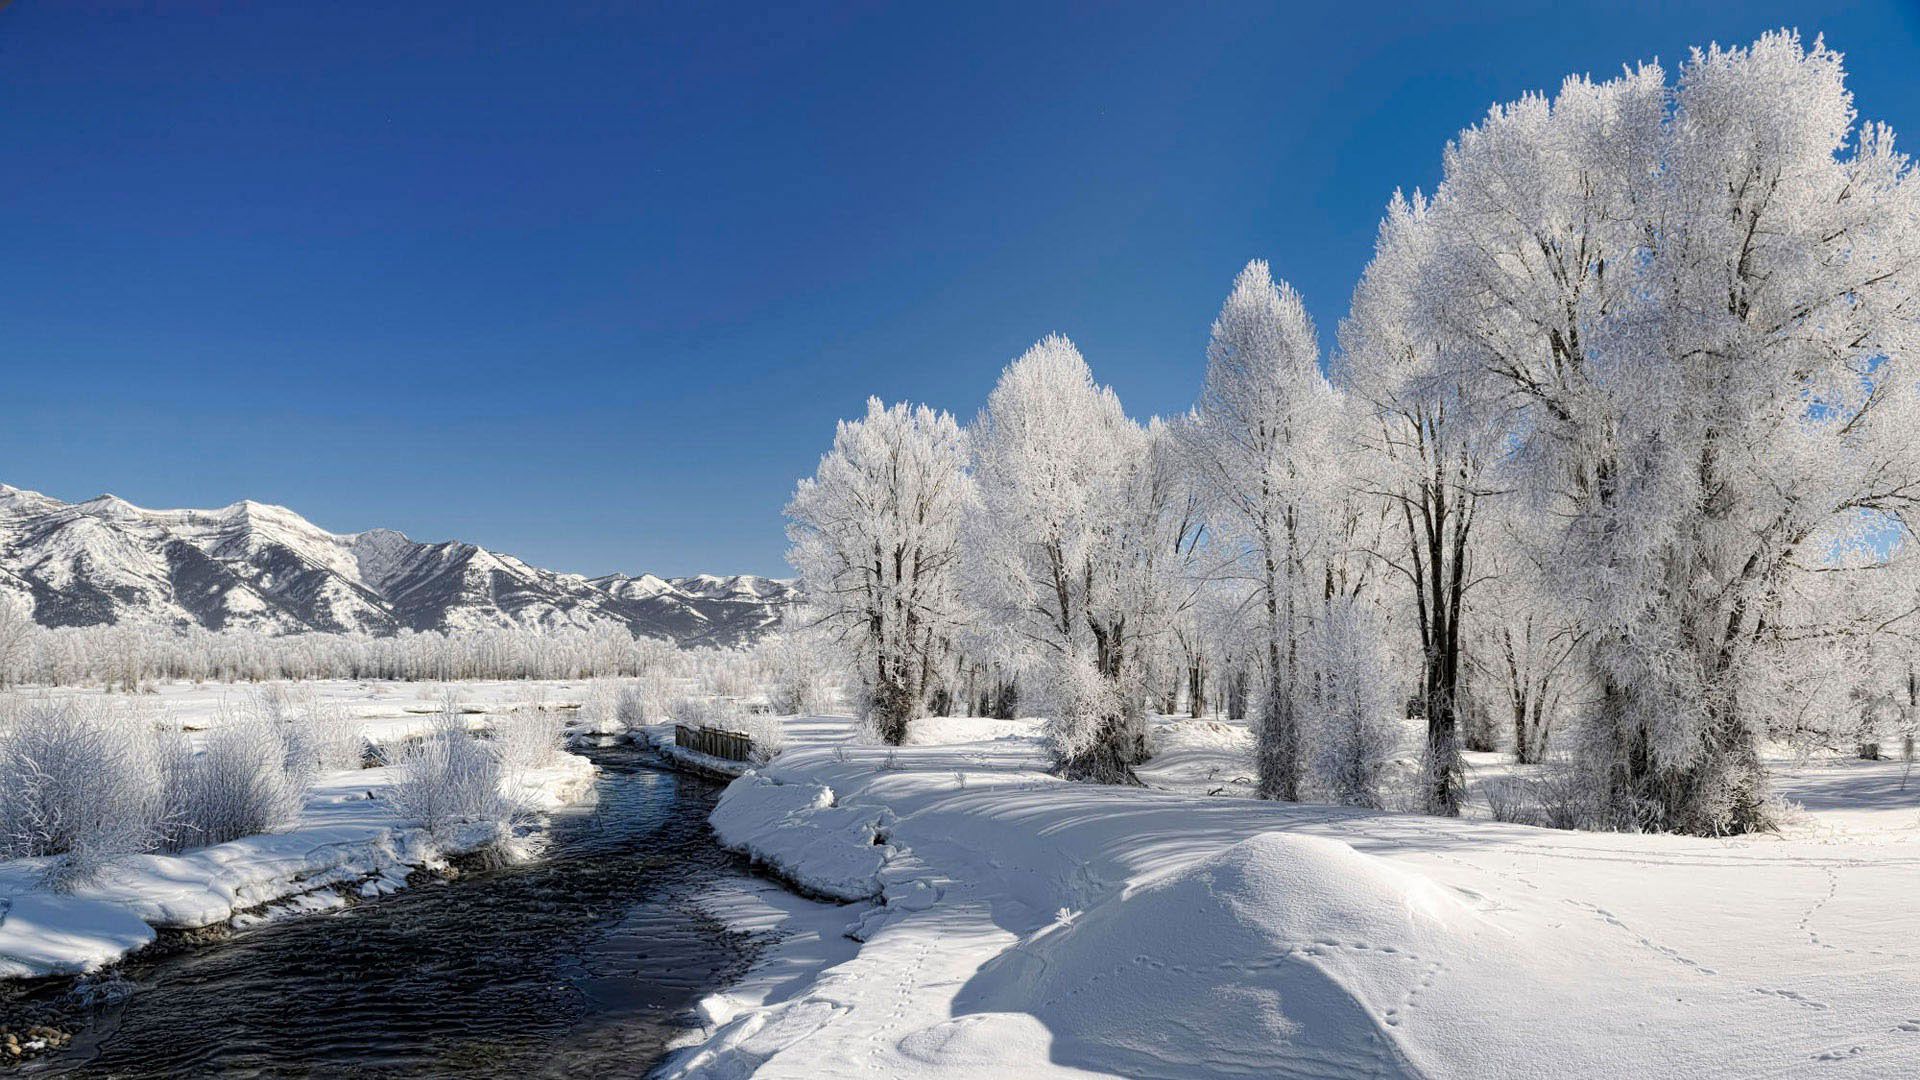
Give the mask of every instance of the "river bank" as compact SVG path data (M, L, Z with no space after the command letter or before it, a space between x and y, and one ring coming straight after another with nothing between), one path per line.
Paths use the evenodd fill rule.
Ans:
M455 828L437 837L397 817L387 796L400 777L397 766L338 772L321 777L308 794L298 825L284 832L247 837L178 854L132 854L111 859L96 878L60 894L40 882L52 859L36 858L0 861L0 979L88 973L154 941L156 931L197 929L233 920L266 918L288 909L320 910L339 905L341 888L373 896L403 888L410 870L443 866L448 858L502 843L502 826L486 823ZM530 813L549 812L593 796L594 767L586 758L561 752L547 766L522 770L509 778L505 795Z
M1035 730L997 721L917 721L912 746L891 750L848 742L844 722L809 721L793 750L728 788L711 818L719 839L806 891L859 902L827 912L859 945L849 958L827 957L759 993L714 1004L712 1033L668 1062L664 1076L980 1075L1287 1076L1603 1076L1901 1075L1920 1048L1920 950L1913 945L1912 897L1920 894L1920 797L1895 788L1898 770L1821 767L1782 771L1782 792L1807 807L1785 834L1725 840L1563 832L1512 825L1063 783L1050 775Z

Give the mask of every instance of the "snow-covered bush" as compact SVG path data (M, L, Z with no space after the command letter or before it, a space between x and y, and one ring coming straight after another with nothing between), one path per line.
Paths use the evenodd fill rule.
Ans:
M1487 805L1491 819L1498 822L1518 824L1538 824L1537 803L1531 790L1532 783L1512 775L1489 778L1479 787L1482 798Z
M601 735L616 734L625 729L626 725L619 719L620 687L611 679L596 679L589 683L584 699L577 715L577 729L584 733Z
M673 717L676 722L692 727L736 731L741 729L737 726L744 721L746 710L733 698L698 695L692 695L682 698L673 710Z
M297 747L286 738L296 725L276 722L260 716L229 715L205 734L199 754L177 758L170 768L165 845L174 850L220 843L244 836L278 831L296 823L316 769L306 747Z
M340 704L323 700L309 689L280 699L277 708L264 703L256 708L256 715L271 721L285 746L287 768L290 773L311 779L325 773L353 770L362 767L367 746L358 723Z
M1592 778L1570 761L1557 759L1546 764L1535 775L1496 777L1485 782L1480 790L1492 818L1497 821L1569 830L1595 828L1602 822L1605 794Z
M804 634L796 631L783 634L769 642L764 649L772 669L770 700L775 713L787 715L820 715L832 707L833 691L829 676L830 662L825 652Z
M491 725L490 741L504 768L509 772L551 766L563 751L566 734L566 724L560 713L541 709L521 709L495 719Z
M1103 783L1139 783L1121 749L1129 737L1119 730L1128 723L1129 702L1114 681L1103 676L1089 658L1074 653L1046 666L1042 675L1031 680L1037 688L1036 703L1047 716L1043 731L1058 768L1070 778Z
M652 671L634 679L596 679L591 682L579 713L580 726L584 731L601 734L616 734L665 720L669 714L674 680L664 672Z
M1331 606L1308 639L1308 667L1317 674L1319 717L1314 730L1312 763L1315 779L1331 800L1346 805L1380 808L1382 780L1396 746L1398 733L1380 672L1387 666L1379 632L1365 611L1353 605L1342 603Z
M622 682L615 703L615 717L628 731L665 720L669 713L674 680L664 672L650 671L636 678Z
M511 806L500 794L503 769L498 751L472 736L450 698L424 737L403 747L398 756L399 779L389 797L396 813L439 836L452 826L468 822L504 820L511 815Z
M713 654L705 663L701 681L708 693L718 697L740 698L753 694L758 688L760 681L755 670L754 658L749 653L734 651Z
M115 854L151 850L179 851L286 828L297 821L308 789L319 771L358 765L358 735L349 722L327 710L307 712L283 695L264 695L240 710L226 710L196 750L178 730L163 730L138 707L86 700L28 700L9 703L0 717L0 856L64 855L49 873L49 881L67 887L92 876L102 860Z
M124 707L112 709L96 702L42 699L0 702L0 855L7 857L62 856L46 871L49 884L62 890L91 878L105 857L151 848L162 811L162 770L158 739L151 723Z
M739 719L740 726L735 729L749 736L752 743L751 756L756 763L764 764L785 749L788 740L784 724L779 717L771 714L748 712Z

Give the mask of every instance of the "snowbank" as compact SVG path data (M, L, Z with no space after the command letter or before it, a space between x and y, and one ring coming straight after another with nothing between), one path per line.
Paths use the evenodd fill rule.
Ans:
M726 789L709 820L721 845L747 853L804 893L848 902L879 896L883 888L878 874L893 851L884 841L893 816L883 807L837 807L832 789L816 783L788 783L758 774L741 777ZM778 844L763 843L763 837L779 835Z
M299 826L284 833L252 836L175 855L129 855L111 860L97 879L67 895L50 894L39 883L49 859L22 859L0 862L0 980L92 971L153 941L156 929L191 929L232 921L238 926L252 920L247 910L284 902L297 909L338 906L337 888L359 883L367 896L399 887L409 869L442 863L446 857L489 846L499 838L495 825L477 825L436 841L395 817L382 795L399 777L395 767L332 773L311 790ZM547 767L522 771L511 778L509 794L529 811L547 812L592 798L596 769L588 759L562 753Z
M1062 783L1050 777L1035 737L941 721L897 752L815 738L729 788L713 819L723 840L797 880L837 882L847 896L878 884L876 905L848 910L859 952L709 1012L717 1027L667 1066L673 1076L978 1075L1283 1076L1596 1076L1907 1075L1920 1049L1920 957L1912 897L1920 894L1920 792L1906 801L1907 826L1861 834L1818 828L1735 841L1557 832L1522 827Z

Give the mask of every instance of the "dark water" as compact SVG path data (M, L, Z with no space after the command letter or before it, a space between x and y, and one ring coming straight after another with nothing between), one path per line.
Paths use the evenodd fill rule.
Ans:
M17 1074L133 1077L435 1075L492 1076L637 1076L658 1059L696 1001L743 970L753 943L697 912L691 900L704 884L742 872L705 834L705 818L718 788L701 780L645 767L642 750L587 750L602 768L598 807L555 817L548 849L532 864L469 871L328 915L290 919L122 966L119 1000L67 1018L60 1025L76 1032L72 1049L34 1062ZM0 1013L39 1006L17 1000Z

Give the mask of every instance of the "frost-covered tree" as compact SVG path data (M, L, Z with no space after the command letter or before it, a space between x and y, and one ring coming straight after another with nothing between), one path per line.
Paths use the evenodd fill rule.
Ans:
M1315 330L1298 295L1288 285L1276 285L1265 262L1255 260L1240 273L1212 328L1205 381L1191 422L1183 427L1187 453L1223 576L1242 584L1249 596L1248 610L1257 626L1265 678L1257 727L1258 791L1262 798L1299 799L1304 765L1302 727L1310 684L1301 667L1301 639L1331 588L1326 557L1340 481L1336 466L1342 406L1337 392L1321 372Z
M19 681L29 650L30 638L38 629L24 600L17 600L4 593L0 593L0 690Z
M1920 722L1920 681L1914 663L1920 634L1920 552L1909 535L1890 536L1885 523L1863 514L1850 529L1833 537L1824 558L1786 581L1777 609L1764 678L1767 695L1777 704L1768 717L1767 734L1804 752L1845 753L1873 759L1896 752Z
M1065 776L1107 782L1133 781L1132 766L1145 758L1141 659L1167 628L1165 565L1172 555L1175 494L1162 456L1170 450L1161 429L1145 429L1128 418L1111 390L1098 385L1073 343L1058 335L1042 340L1005 370L975 425L974 446L980 508L970 524L971 574L985 617L1020 665L1022 703L1037 702L1047 711L1047 739Z
M1885 127L1867 125L1849 140L1855 118L1837 54L1782 32L1746 48L1696 51L1672 86L1652 64L1605 83L1570 78L1558 94L1499 107L1447 151L1444 180L1423 214L1432 234L1417 317L1463 383L1513 408L1511 474L1539 512L1561 523L1546 554L1555 589L1585 606L1599 698L1585 747L1612 825L1724 834L1766 826L1769 800L1757 742L1774 705L1765 689L1782 586L1817 556L1811 548L1839 517L1908 514L1920 489L1915 453L1914 290L1920 270L1920 188Z
M1515 506L1492 499L1494 514L1478 543L1485 578L1476 590L1471 610L1470 660L1489 706L1508 729L1515 761L1523 765L1543 762L1554 745L1553 736L1589 682L1590 666L1584 661L1588 629L1580 620L1582 604L1557 592L1552 578L1536 561L1546 546L1541 534L1554 525L1538 515L1500 513Z
M873 397L863 420L843 421L813 477L801 480L787 511L792 548L789 557L820 630L845 647L862 686L866 719L881 740L896 745L904 739L908 721L922 713L929 684L960 622L960 527L976 501L968 465L969 438L948 413L900 404L889 407Z
M1457 815L1462 795L1461 739L1467 660L1469 587L1477 581L1475 525L1501 435L1491 410L1478 403L1443 361L1447 342L1420 313L1433 240L1423 199L1395 197L1380 228L1375 255L1354 295L1351 314L1341 327L1341 365L1348 386L1370 414L1356 425L1355 437L1370 451L1368 486L1384 503L1391 526L1374 553L1401 580L1405 607L1410 607L1422 654L1419 699L1426 726L1422 803L1430 813Z
M1182 417L1170 422L1155 417L1146 424L1147 452L1143 463L1133 471L1126 501L1128 535L1137 539L1137 545L1129 545L1132 561L1123 571L1137 582L1130 619L1134 625L1128 648L1148 699L1159 698L1172 709L1178 705L1165 700L1170 692L1177 698L1177 685L1191 674L1189 653L1182 647L1181 634L1196 629L1193 619L1204 583L1198 546L1205 533L1200 503L1192 482L1183 429L1191 417ZM1143 718L1139 739L1146 739Z

